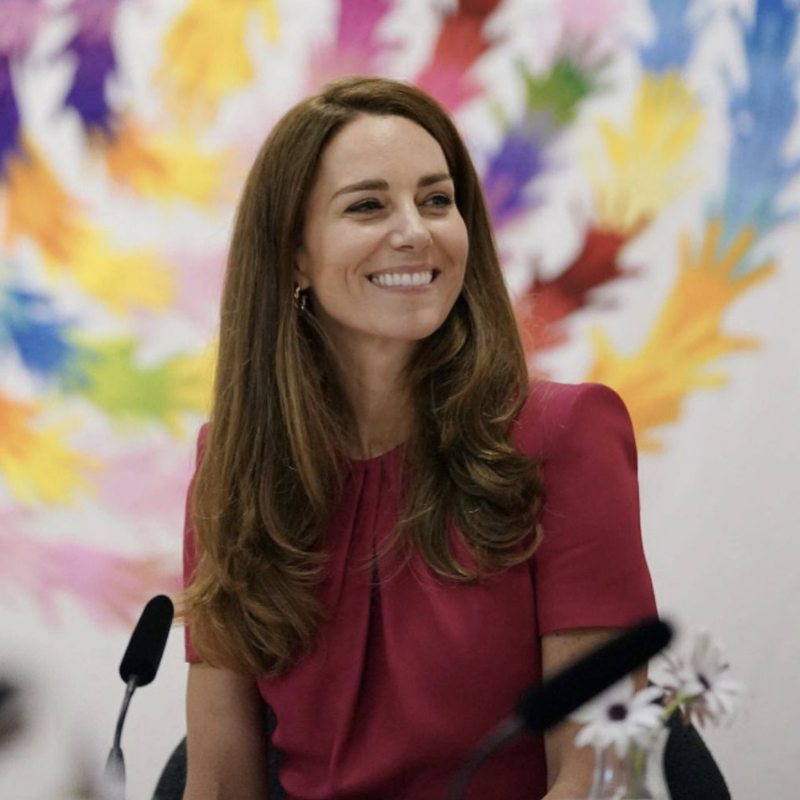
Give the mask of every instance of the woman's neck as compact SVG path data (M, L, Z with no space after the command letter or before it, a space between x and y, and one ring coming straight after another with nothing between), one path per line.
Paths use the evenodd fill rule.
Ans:
M362 459L374 457L392 449L406 440L410 433L413 416L413 408L410 389L406 376L406 366L409 354L407 349L379 347L371 347L339 354L339 375L353 412L356 427L352 444L351 457Z

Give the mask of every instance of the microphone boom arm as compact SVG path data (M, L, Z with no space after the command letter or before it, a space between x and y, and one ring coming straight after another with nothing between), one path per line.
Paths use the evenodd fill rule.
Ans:
M121 745L121 737L124 724L131 699L134 692L138 686L139 681L138 676L134 675L127 681L126 689L116 727L113 744L106 761L104 776L105 789L111 799L116 800L124 800L126 777L124 757Z

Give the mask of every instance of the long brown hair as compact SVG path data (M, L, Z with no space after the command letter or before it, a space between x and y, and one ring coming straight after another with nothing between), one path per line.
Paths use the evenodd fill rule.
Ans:
M469 233L469 252L462 292L443 326L419 346L407 372L416 408L415 429L405 447L405 506L394 537L408 550L416 549L431 568L445 579L468 582L527 559L536 547L535 523L542 495L539 465L517 452L511 441L511 426L527 396L528 379L524 355L502 275L479 182L465 146L449 116L433 99L412 86L384 79L350 78L336 82L292 108L276 125L262 147L249 174L237 210L222 301L219 350L212 416L204 455L195 478L192 507L199 559L184 600L195 649L204 660L268 676L283 674L312 645L324 611L313 586L324 575L324 559L318 544L338 494L353 418L333 366L333 358L312 313L299 314L293 303L293 266L303 235L305 206L326 144L350 121L364 114L403 116L419 124L440 143L455 184L456 203ZM466 566L452 553L449 529L453 524L473 556L474 568Z

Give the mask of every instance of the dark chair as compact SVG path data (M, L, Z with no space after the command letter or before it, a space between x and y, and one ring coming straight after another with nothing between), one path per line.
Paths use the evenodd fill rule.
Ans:
M679 714L672 714L668 723L670 732L666 744L664 758L665 776L672 800L731 800L729 789L721 772L706 744L694 726L683 724Z
M673 715L669 722L670 731L665 750L665 775L672 800L732 800L724 778L707 746L694 726L684 726L678 715ZM184 739L173 751L159 779L152 800L181 800L186 780L186 744ZM268 753L268 776L270 800L284 800L285 794L278 780L279 752L271 748ZM275 719L268 708L268 730L274 730Z
M172 752L158 780L153 796L153 800L181 800L185 786L187 773L186 741L185 737Z

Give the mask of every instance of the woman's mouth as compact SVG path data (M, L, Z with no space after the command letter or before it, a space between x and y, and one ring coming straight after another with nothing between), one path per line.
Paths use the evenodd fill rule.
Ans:
M386 272L376 273L368 276L369 281L377 286L389 288L396 287L422 287L431 284L438 273L436 270L425 270L423 271L405 272L401 271L395 272Z

